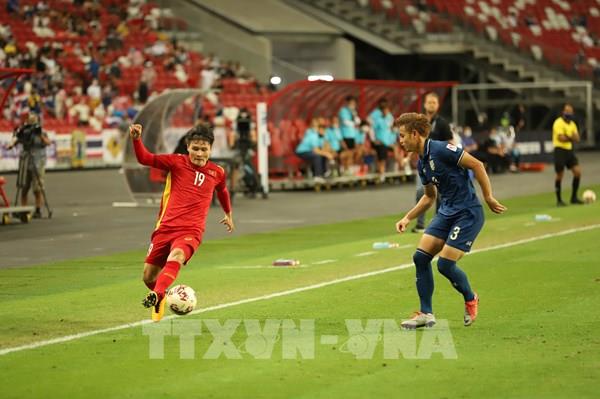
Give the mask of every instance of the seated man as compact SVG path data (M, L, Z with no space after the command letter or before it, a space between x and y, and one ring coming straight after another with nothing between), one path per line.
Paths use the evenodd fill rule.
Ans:
M500 138L495 128L492 128L489 133L489 137L484 142L482 146L483 151L485 151L489 167L493 173L504 173L508 167L509 162Z
M346 173L349 168L352 157L352 153L347 148L347 146L343 138L339 124L339 120L337 116L333 116L331 125L326 129L325 136L325 140L326 144L329 148L338 162L338 165L341 165L341 174Z
M321 124L316 129L312 128L307 129L302 140L296 148L296 154L301 158L311 163L315 183L324 183L325 181L323 177L327 169L328 160L333 160L334 158L332 153L324 149L324 142L325 126Z

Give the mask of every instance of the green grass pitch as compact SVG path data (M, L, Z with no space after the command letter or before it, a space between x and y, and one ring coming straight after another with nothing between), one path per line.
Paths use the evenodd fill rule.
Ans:
M180 352L180 336L166 336L160 351L151 353L148 325L140 325L4 354L7 349L147 319L149 315L139 304L146 291L141 280L143 250L31 267L0 270L0 381L3 387L1 398L171 398L179 396L212 398L366 398L411 396L426 398L546 398L597 397L600 387L600 267L598 260L600 237L600 204L553 208L553 193L505 200L509 210L504 216L486 214L487 222L473 249L479 250L458 262L481 297L480 316L471 328L462 327L463 301L442 276L435 272L434 310L441 325L429 331L400 332L390 328L418 308L412 267L322 286L163 321L165 328L202 325L202 334L190 340L195 352ZM418 235L395 235L394 224L399 215L295 229L206 242L176 281L196 288L201 309L308 286L411 263ZM268 350L251 339L244 323L265 325L267 319L282 324ZM209 323L235 323L244 321L225 338L208 328ZM275 258L300 258L303 267L269 267ZM358 338L345 323L358 323L363 326L384 326ZM373 241L398 241L398 249L371 250ZM293 344L294 331L303 331L302 350L286 352ZM386 350L393 337L406 344L404 352ZM535 214L552 214L553 221L535 222ZM315 324L313 329L300 330L301 320ZM210 348L218 348L219 358L210 358ZM321 342L326 338L336 337L337 342Z

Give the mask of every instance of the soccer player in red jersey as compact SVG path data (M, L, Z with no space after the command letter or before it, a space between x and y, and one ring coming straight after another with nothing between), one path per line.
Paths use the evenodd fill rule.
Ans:
M165 303L165 291L175 280L182 265L187 263L201 243L207 216L215 189L225 215L221 222L231 234L234 228L230 198L226 185L226 174L223 168L209 161L214 136L211 128L205 125L199 125L191 129L186 135L188 155L174 154L152 154L146 149L141 140L142 126L134 123L129 129L137 159L141 164L164 170L169 172L167 178L155 229L151 237L151 242L144 265L143 280L150 291L142 302L143 306L152 309L151 316L153 321L159 321L163 318Z

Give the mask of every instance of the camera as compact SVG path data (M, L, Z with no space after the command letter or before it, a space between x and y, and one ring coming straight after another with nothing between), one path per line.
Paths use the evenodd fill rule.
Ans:
M251 132L251 126L252 120L250 114L246 108L242 108L240 112L236 121L237 129L239 136L238 140L238 144L240 151L245 152L249 150L252 145Z
M22 144L24 150L28 151L32 149L36 143L36 138L43 147L43 143L41 139L42 134L42 130L41 126L37 123L26 123L18 128L14 133L18 143Z

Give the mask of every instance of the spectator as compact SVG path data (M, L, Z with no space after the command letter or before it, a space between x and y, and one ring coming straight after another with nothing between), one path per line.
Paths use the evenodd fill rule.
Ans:
M348 96L345 100L345 104L339 111L338 116L340 123L341 132L347 148L351 153L352 158L355 159L356 155L355 154L356 140L358 133L358 127L360 123L360 119L358 116L356 109L357 103L356 98L352 96Z
M377 168L381 182L385 182L385 177L386 165L389 151L390 151L395 143L396 139L395 135L392 131L392 127L394 120L390 110L388 100L385 98L381 98L379 102L378 106L369 116L369 120L373 128L374 136L374 146L377 156Z
M90 100L89 104L92 110L95 109L96 106L101 103L102 91L97 79L94 79L91 84L87 87L86 93Z
M523 104L519 104L514 111L511 120L512 118L512 124L514 127L516 133L518 134L521 130L525 128L526 123L525 122L525 107Z
M311 127L305 131L303 138L296 148L295 153L301 158L311 164L315 183L321 184L325 182L324 178L327 168L328 160L333 160L334 158L333 154L324 149L324 142L325 126L320 124L315 118Z
M206 91L210 90L213 86L217 77L217 76L213 68L209 66L209 67L202 70L201 73L200 79L201 83L201 88Z
M491 171L493 173L501 173L505 172L509 164L509 159L506 154L503 146L501 137L498 133L496 128L492 128L489 132L489 135L482 145L482 149L485 153L488 162L487 166Z
M70 116L76 120L77 126L88 126L89 124L91 110L86 101L85 97L81 96L78 103L69 110Z
M349 170L352 159L352 154L348 150L342 135L338 116L333 116L331 124L326 130L325 137L326 142L328 143L331 150L337 154L336 156L338 163L341 167L341 174L346 174Z

